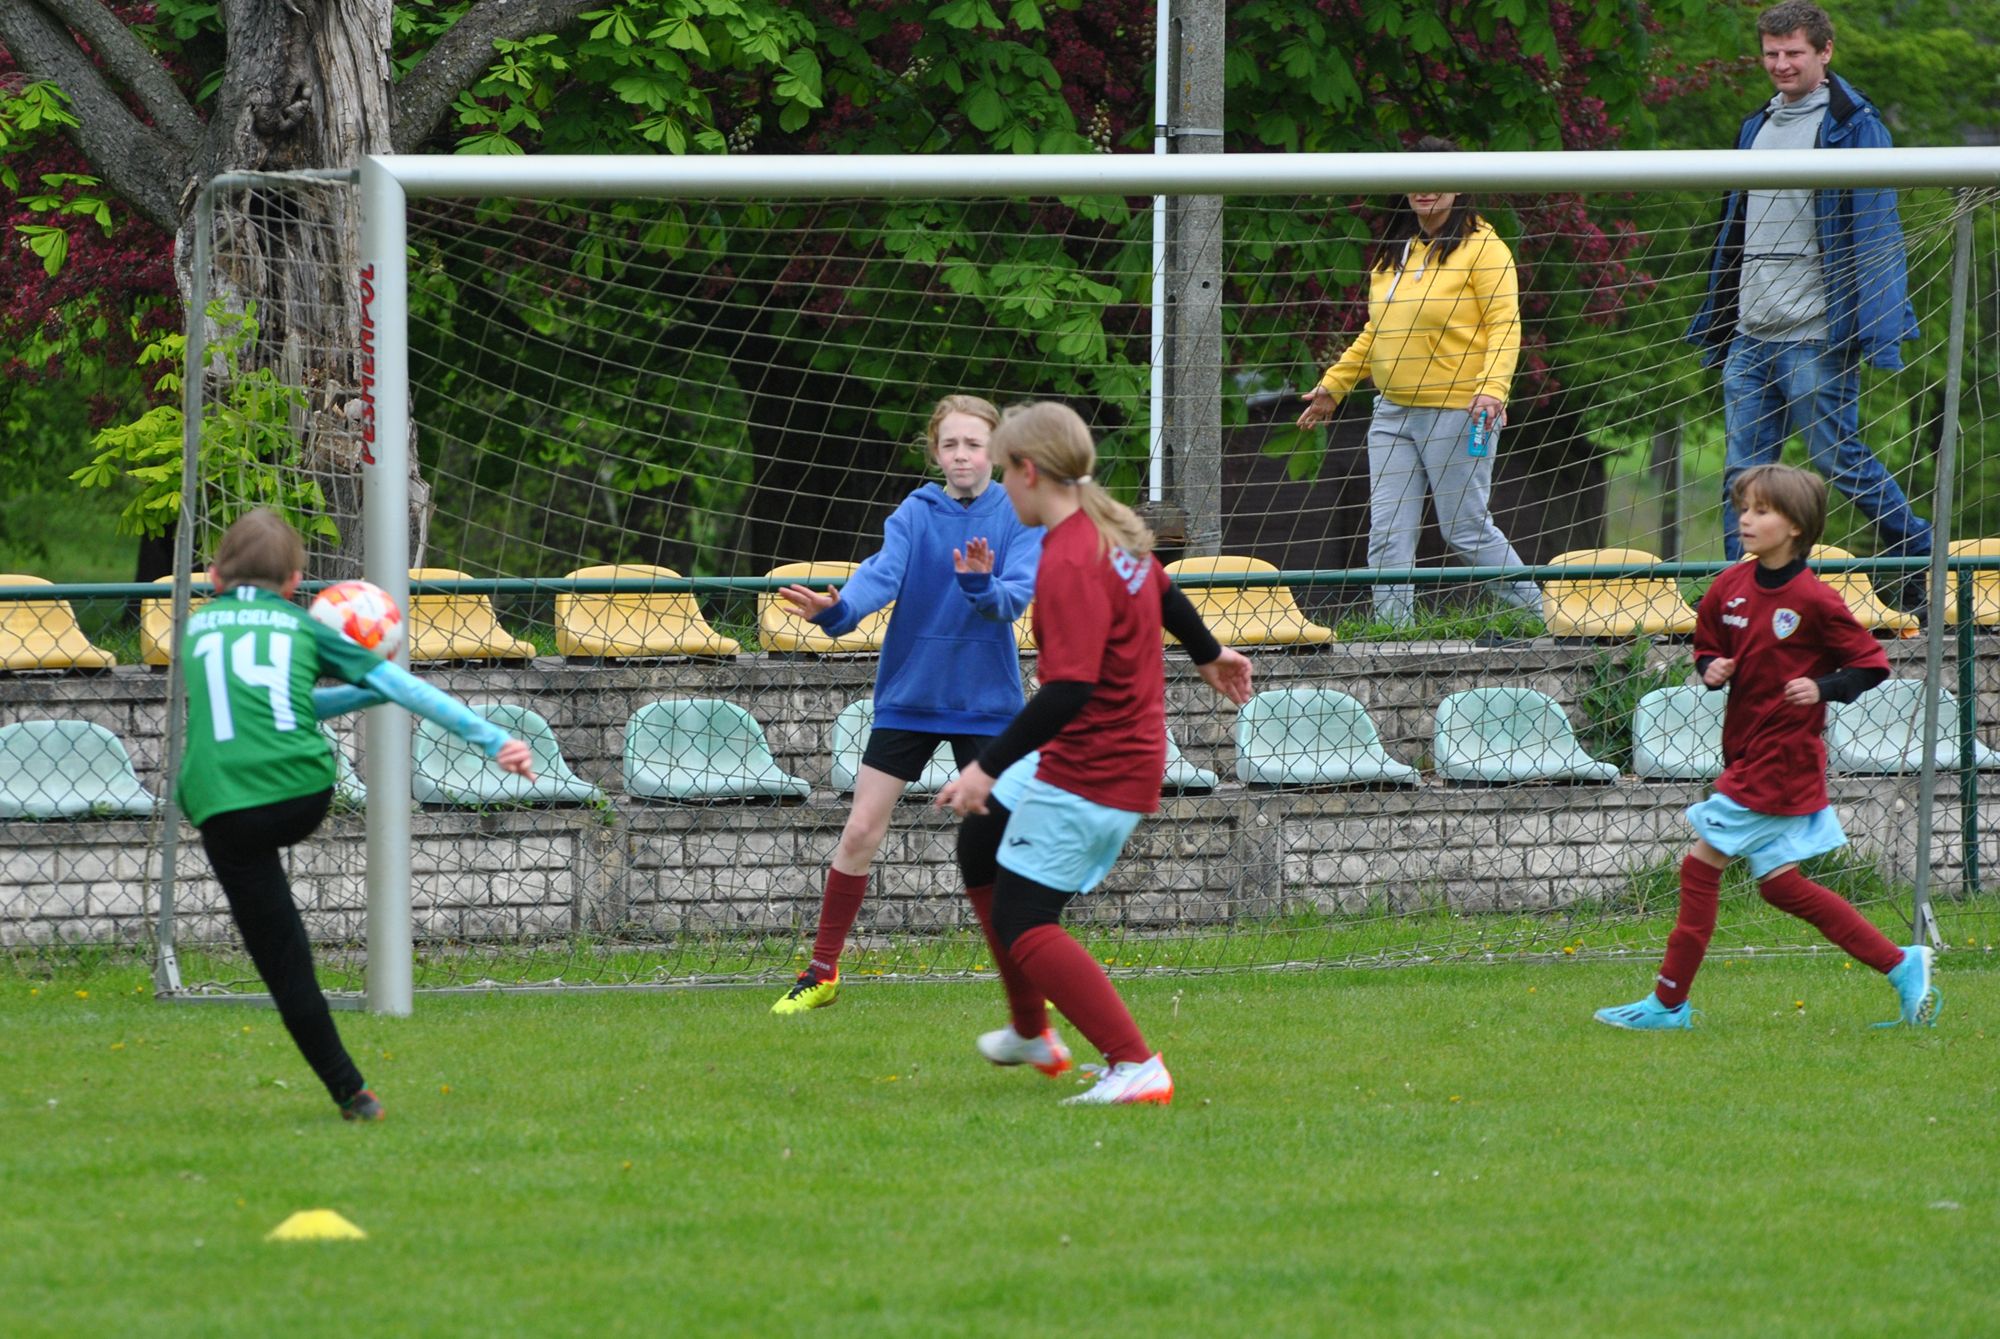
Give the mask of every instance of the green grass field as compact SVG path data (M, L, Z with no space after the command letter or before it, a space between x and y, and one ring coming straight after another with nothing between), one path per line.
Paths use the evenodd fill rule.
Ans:
M712 1334L1989 1335L2000 1331L1992 1248L1999 1225L2000 961L1961 950L1939 972L1947 1007L1935 1031L1870 1031L1893 1007L1884 983L1831 957L1717 961L1700 982L1704 1027L1671 1037L1622 1034L1591 1024L1590 1009L1643 991L1641 964L1567 963L1138 980L1126 990L1180 1082L1173 1108L1080 1110L1055 1105L1071 1085L979 1063L969 1043L1000 1017L992 985L856 985L835 1009L788 1021L767 1014L775 989L422 998L412 1020L342 1015L344 1031L392 1115L382 1126L343 1125L266 1010L154 1004L138 968L0 985L1 1310L8 1334ZM270 1244L264 1234L296 1209L336 1209L369 1233L366 1241Z

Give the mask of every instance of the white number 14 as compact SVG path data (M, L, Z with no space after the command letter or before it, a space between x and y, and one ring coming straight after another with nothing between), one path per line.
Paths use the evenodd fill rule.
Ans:
M264 689L268 694L274 727L282 733L296 729L296 716L292 704L289 672L292 647L289 638L267 635L271 655L268 663L258 663L256 652L257 633L251 630L236 637L229 649L227 671L224 664L224 634L218 630L199 637L191 648L193 656L204 663L214 736L218 742L232 740L236 733L228 694L227 673L248 687Z

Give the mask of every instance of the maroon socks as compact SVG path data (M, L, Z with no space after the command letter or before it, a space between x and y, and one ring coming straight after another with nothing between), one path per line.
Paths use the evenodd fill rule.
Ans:
M1760 893L1770 905L1813 924L1828 940L1859 961L1885 974L1903 961L1903 951L1874 927L1847 901L1834 892L1808 879L1795 867L1770 877L1760 884Z
M1087 950L1058 925L1044 923L1028 930L1015 939L1010 953L1031 987L1056 1006L1112 1064L1129 1061L1141 1064L1152 1056L1136 1023L1099 964Z
M980 922L991 955L1002 982L1009 1006L1011 1026L1018 1035L1030 1038L1038 1036L1049 1027L1045 996L1031 985L1014 958L1001 943L993 927L992 915L993 887L989 884L966 890L966 896Z
M868 879L867 874L849 875L828 867L821 910L809 970L822 981L836 976L840 956L865 896Z
M1716 924L1722 871L1691 854L1685 857L1681 866L1681 895L1677 922L1669 936L1664 960L1658 976L1654 994L1662 1004L1676 1008L1687 1000L1693 980L1704 957Z

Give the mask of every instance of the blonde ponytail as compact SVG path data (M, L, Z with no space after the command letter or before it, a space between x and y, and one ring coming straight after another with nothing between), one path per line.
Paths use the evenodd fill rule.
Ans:
M1131 508L1113 498L1093 480L1081 482L1080 495L1081 507L1098 529L1102 547L1118 547L1137 558L1152 553L1156 538L1151 530Z
M989 447L997 461L1027 460L1057 483L1078 486L1080 506L1099 532L1101 552L1115 546L1138 558L1151 553L1156 541L1151 531L1132 509L1115 500L1093 477L1097 457L1088 427L1074 410L1056 401L1010 406L1002 416Z

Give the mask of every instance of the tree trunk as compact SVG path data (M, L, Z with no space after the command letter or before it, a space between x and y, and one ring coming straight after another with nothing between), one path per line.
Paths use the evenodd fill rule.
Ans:
M257 339L240 357L237 374L264 367L303 397L267 459L295 450L297 467L320 486L338 541L314 540L310 557L316 576L345 577L361 574L361 420L348 409L359 395L358 203L352 186L340 181L303 181L218 191L211 237L210 298L226 313L254 312ZM228 7L229 75L204 152L193 165L196 182L232 170L276 172L355 167L364 155L391 151L390 0L232 0ZM177 267L184 297L191 299L196 195L188 192L177 237ZM421 564L430 506L411 450L412 555ZM224 395L228 370L219 357L210 356L207 394Z

